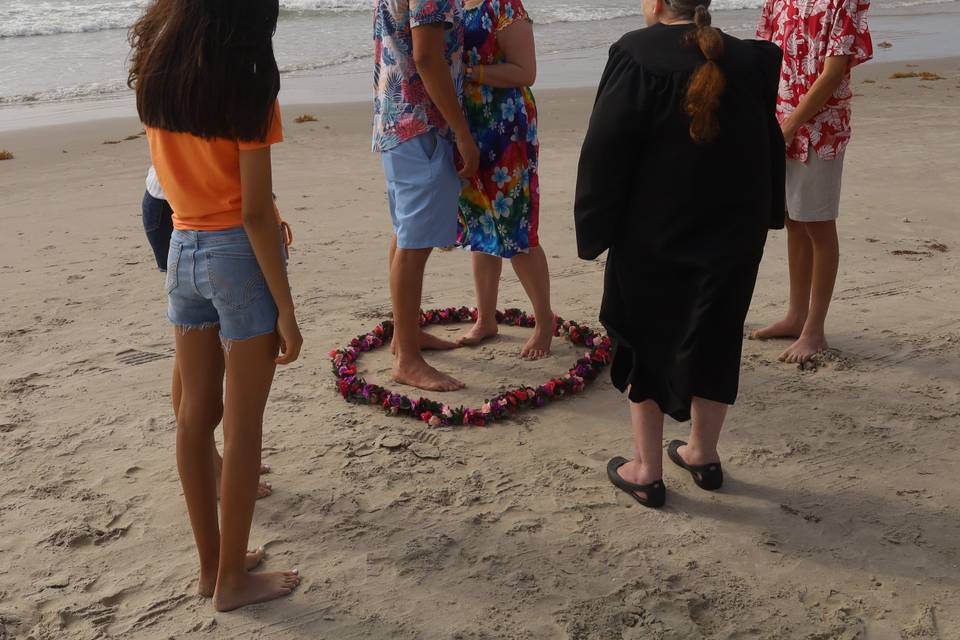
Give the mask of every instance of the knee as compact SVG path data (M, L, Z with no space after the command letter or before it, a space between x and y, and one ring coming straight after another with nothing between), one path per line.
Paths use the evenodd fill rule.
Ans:
M206 436L213 431L223 418L223 402L196 403L182 402L177 417L177 429L188 435L199 435Z
M824 222L815 222L805 223L805 229L810 238L813 243L819 245L836 244L838 239L836 225L835 221L826 221Z
M398 248L394 260L397 267L403 269L423 269L433 249L408 249Z

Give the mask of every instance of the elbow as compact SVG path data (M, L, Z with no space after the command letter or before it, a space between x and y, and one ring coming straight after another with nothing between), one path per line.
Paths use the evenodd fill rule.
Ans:
M417 71L422 75L426 71L434 67L438 59L440 58L435 51L424 51L418 50L415 46L412 58Z
M537 75L536 70L532 70L527 73L524 79L524 84L528 87L532 87L536 83Z
M255 226L262 223L266 220L271 219L274 214L272 210L269 211L259 207L252 207L248 209L244 207L241 212L241 218L243 226L246 227Z

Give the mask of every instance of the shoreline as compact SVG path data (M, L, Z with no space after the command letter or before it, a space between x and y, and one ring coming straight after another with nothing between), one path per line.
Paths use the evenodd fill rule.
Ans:
M950 58L957 53L952 39L960 30L960 1L941 4L931 4L908 8L886 9L871 15L871 30L874 36L875 58L868 66L902 63L926 63ZM131 92L118 95L52 102L0 105L0 136L19 129L118 118L136 112ZM348 64L307 72L295 72L283 75L280 99L284 106L327 104L361 103L371 100L370 78L365 59ZM596 87L606 60L607 45L541 53L537 91ZM753 35L743 26L756 19L756 10L735 10L716 13L718 26L741 38ZM608 25L619 25L625 33L641 25L638 17L605 20ZM883 42L891 43L889 49L877 46Z
M127 97L115 100L120 105L104 106L104 101L82 102L81 117L74 117L78 104L63 104L37 118L23 119L21 127L6 129L0 118L0 148L13 152L15 156L32 155L30 147L39 144L36 152L48 151L47 146L60 147L70 145L57 140L75 140L91 141L104 129L129 131L133 136L142 128L136 116L129 113L133 110L132 99ZM879 62L872 61L853 70L853 81L855 94L862 83L903 82L889 77L896 72L925 71L946 74L960 62L960 55L952 57ZM285 130L293 126L293 118L304 113L328 111L340 115L372 108L368 100L349 95L342 100L323 102L309 99L318 79L312 79L311 90L287 87L281 94ZM592 96L597 86L580 84L573 80L564 84L561 72L579 63L585 66L595 64L590 59L575 55L566 59L567 65L558 64L554 69L543 69L534 90L539 101L562 100L583 95ZM952 82L960 88L960 78L945 75L940 82ZM337 84L337 77L329 77L321 79L333 85ZM101 144L123 143L123 140L104 139ZM37 136L45 131L57 134ZM601 77L598 70L595 81Z

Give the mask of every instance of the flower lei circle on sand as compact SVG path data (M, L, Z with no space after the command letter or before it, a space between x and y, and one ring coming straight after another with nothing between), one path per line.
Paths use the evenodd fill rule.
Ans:
M366 382L359 374L356 362L362 353L368 352L389 343L393 337L394 327L392 321L384 321L367 334L359 336L346 347L332 351L330 355L339 393L349 402L382 407L388 415L412 417L421 420L431 427L469 425L482 426L508 417L518 412L541 407L552 401L581 392L611 362L611 340L580 324L557 318L556 336L564 335L575 345L589 349L563 376L551 379L536 387L520 386L489 399L479 408L455 407L424 397L415 399ZM462 307L421 312L420 325L441 325L476 321L477 313L475 309ZM516 308L497 312L497 322L504 325L531 328L536 324L534 318Z

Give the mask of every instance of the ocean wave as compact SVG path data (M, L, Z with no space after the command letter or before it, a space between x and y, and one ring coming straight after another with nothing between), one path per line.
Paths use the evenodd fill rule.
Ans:
M148 4L148 0L78 0L9 0L0 5L0 38L22 37L95 32L128 28L139 18ZM281 15L327 15L365 12L370 10L370 0L281 0Z
M63 0L9 0L0 6L0 38L19 37L91 32L128 28L137 18L147 4L147 0L93 1L71 2Z
M86 100L116 96L130 91L124 79L109 81L54 88L49 90L39 91L34 93L8 96L0 96L0 106L23 105L38 104L79 100Z
M329 60L316 62L281 65L280 70L281 74L288 74L300 72L324 69L331 67L342 65L361 60L374 58L372 52L368 51L363 53L352 53L343 55Z
M5 96L0 96L0 106L27 105L114 97L130 92L125 80L116 79L108 81L62 87L25 94ZM372 52L346 54L324 61L283 65L279 69L283 75L320 70L370 58L372 58Z
M0 0L0 38L8 38L96 32L129 28L142 13L150 0ZM528 9L537 24L580 23L610 20L641 15L640 0L605 0L602 6L593 6L588 2L575 3L550 0L528 0ZM371 12L372 0L280 0L281 20L298 16L304 17L361 14ZM713 11L743 10L758 9L764 0L713 0ZM875 7L887 9L956 2L956 0L874 0Z

